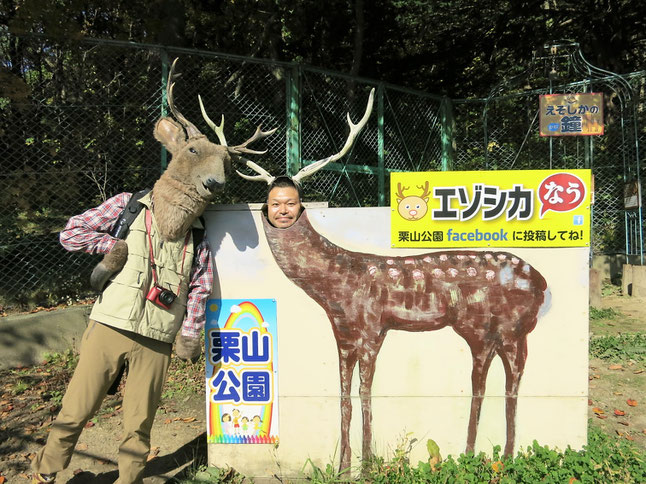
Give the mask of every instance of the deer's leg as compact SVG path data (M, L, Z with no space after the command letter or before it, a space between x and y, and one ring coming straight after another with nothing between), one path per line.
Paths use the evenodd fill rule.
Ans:
M341 399L340 403L341 411L341 427L340 472L344 473L349 471L351 464L351 451L349 434L352 412L352 404L350 395L352 379L352 373L357 361L357 354L355 349L348 350L339 347L339 364L341 391Z
M474 450L480 413L486 387L486 379L491 362L495 354L495 347L493 343L484 343L480 342L473 345L470 343L472 354L472 361L473 365L471 378L472 384L472 397L469 422L468 427L467 444L465 452L473 452ZM477 345L477 350L473 347Z
M363 435L362 450L362 458L365 463L372 455L371 451L372 435L372 419L371 396L371 389L373 381L377 356L384 338L372 345L367 346L364 350L359 361L360 379L360 387L359 391L360 395L362 410Z
M504 455L509 456L513 455L515 443L515 427L517 404L517 399L520 381L523 373L527 354L527 342L525 335L520 340L514 341L506 341L504 346L498 350L504 366L506 375L506 443L504 451Z

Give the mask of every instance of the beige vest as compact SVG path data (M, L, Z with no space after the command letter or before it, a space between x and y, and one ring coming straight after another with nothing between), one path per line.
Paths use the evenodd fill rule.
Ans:
M90 318L110 326L134 332L156 340L172 343L183 321L186 311L189 278L193 261L193 253L192 230L189 236L182 271L182 261L185 244L184 238L174 242L162 241L153 215L151 234L158 281L158 285L170 290L178 296L172 304L169 310L162 308L146 300L146 296L154 281L150 264L148 236L146 232L145 217L146 210L142 210L131 226L125 240L128 245L128 257L124 268L112 277L93 307ZM150 193L140 200L146 207L150 207L151 197ZM198 219L193 226L202 227Z

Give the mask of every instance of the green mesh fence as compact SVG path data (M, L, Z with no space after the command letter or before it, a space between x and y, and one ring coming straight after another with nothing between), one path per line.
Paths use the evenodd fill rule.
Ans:
M346 113L356 122L363 114L370 89L377 89L372 117L349 154L308 179L304 186L305 201L327 201L332 206L372 206L389 204L389 173L393 171L593 168L596 186L593 251L635 253L641 249L640 214L623 210L622 196L625 177L636 174L637 137L645 138L643 109L631 110L628 106L611 104L604 137L543 139L538 136L537 95L548 91L499 92L488 100L456 101L371 81L296 65L196 51L105 41L62 42L35 36L18 37L0 33L0 260L3 276L0 282L0 309L54 304L93 295L86 282L98 256L67 253L58 242L58 234L69 218L118 193L152 186L169 158L152 134L155 121L165 113L165 79L172 59L179 57L175 102L180 111L206 133L209 128L202 119L197 98L199 93L211 118L218 123L223 113L228 144L239 144L251 136L258 124L278 131L255 146L268 152L255 160L273 175L296 173L300 168L339 151L348 133ZM224 190L218 194L215 203L262 202L266 194L266 185L243 180L232 173ZM645 74L640 73L625 77L643 100ZM609 91L610 83L598 80L584 87L591 91ZM562 87L580 93L581 83Z

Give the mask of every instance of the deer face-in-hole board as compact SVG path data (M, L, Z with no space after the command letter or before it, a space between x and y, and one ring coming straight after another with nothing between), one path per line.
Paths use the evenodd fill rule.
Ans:
M278 451L282 470L291 469L297 473L308 458L324 466L335 456L340 468L358 462L369 453L388 455L406 433L421 442L412 450L411 461L426 460L425 439L436 440L443 456L470 450L491 452L493 445L506 446L511 453L536 441L550 446L579 448L586 443L587 399L587 348L588 248L549 249L441 250L391 249L389 237L390 208L308 209L293 227L279 231L267 225L259 211L208 211L214 239L223 241L214 255L222 298L276 298L278 316L280 443ZM229 455L226 446L219 446L212 452L215 461L235 466L272 466L269 451L250 445L244 452L253 453L253 465L246 454ZM448 283L471 270L478 270L477 284L461 285ZM505 292L505 280L521 291ZM257 241L253 246L239 242L246 239Z

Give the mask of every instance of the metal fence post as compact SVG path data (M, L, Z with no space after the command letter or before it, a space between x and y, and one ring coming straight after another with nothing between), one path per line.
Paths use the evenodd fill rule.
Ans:
M378 118L378 126L377 130L378 142L377 150L378 160L378 202L379 206L386 206L385 180L386 176L385 163L384 140L384 88L383 84L379 84L377 88L377 104L378 108L377 112Z
M301 117L301 66L295 63L288 72L286 86L286 138L286 171L287 175L292 176L298 172L301 167L301 125L300 121Z
M441 102L440 106L441 124L441 167L442 171L448 171L452 169L454 160L454 133L455 121L453 113L453 106L451 100L445 96Z

